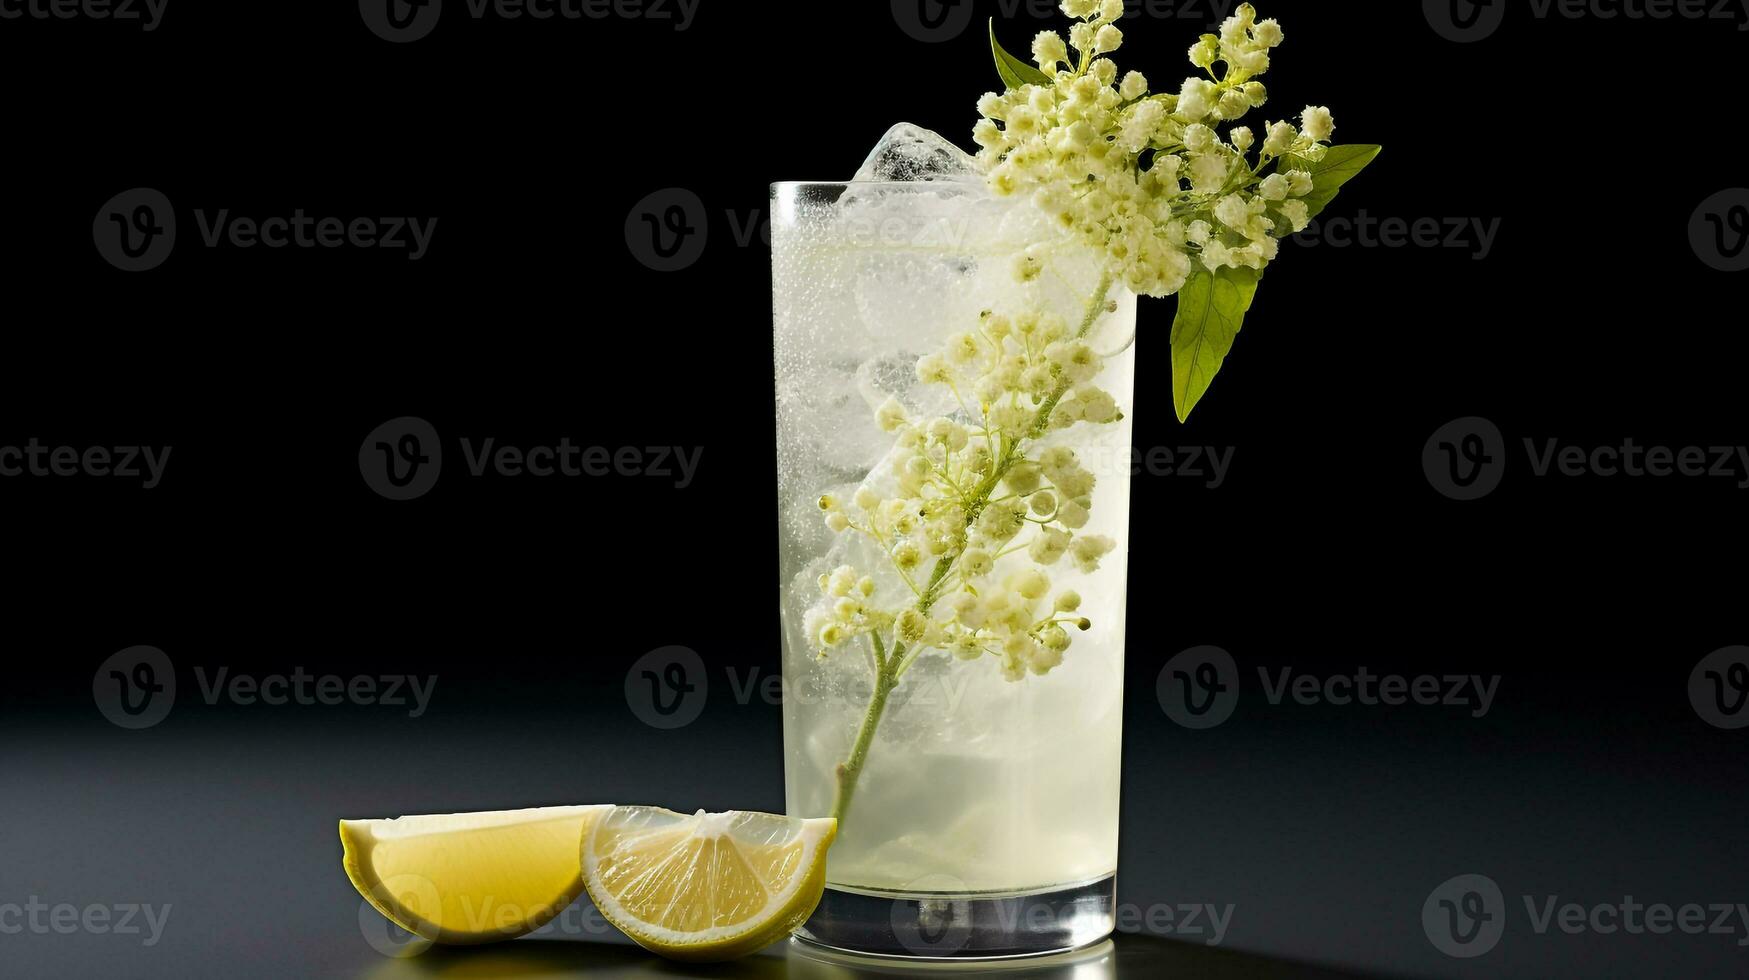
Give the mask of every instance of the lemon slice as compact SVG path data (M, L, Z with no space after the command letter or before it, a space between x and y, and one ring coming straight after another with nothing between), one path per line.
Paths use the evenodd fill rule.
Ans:
M644 948L670 958L697 962L727 960L747 955L786 937L812 913L823 894L827 851L836 833L835 819L800 819L743 811L686 815L655 807L617 807L597 821L582 842L583 881L601 915Z
M429 941L446 944L475 944L515 938L539 928L562 911L582 893L578 843L611 806L599 805L345 821L340 822L346 874L362 896L395 924Z

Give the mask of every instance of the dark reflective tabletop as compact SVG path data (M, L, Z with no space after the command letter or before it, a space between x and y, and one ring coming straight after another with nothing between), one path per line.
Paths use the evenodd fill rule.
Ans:
M859 977L943 976L989 974L1028 980L1108 980L1165 977L1260 980L1271 978L1332 978L1361 976L1207 946L1140 935L1122 934L1084 950L1052 956L1012 960L956 963L915 963L855 956L824 950L796 941L779 944L758 955L734 963L698 966L666 962L631 946L615 943L531 938L494 947L430 949L361 966L357 980L433 980L446 977L470 980L533 980L558 977L649 978L705 977L726 980L848 980Z

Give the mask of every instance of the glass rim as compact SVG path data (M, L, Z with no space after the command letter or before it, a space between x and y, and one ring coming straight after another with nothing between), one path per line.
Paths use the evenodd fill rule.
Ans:
M784 189L817 188L879 187L933 187L952 186L963 183L982 187L982 181L902 180L851 180L784 180L771 182L768 187L773 193Z

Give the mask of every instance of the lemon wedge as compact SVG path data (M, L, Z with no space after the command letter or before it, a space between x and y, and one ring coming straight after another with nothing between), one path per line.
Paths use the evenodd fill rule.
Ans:
M672 959L699 962L727 960L747 955L787 936L811 915L823 895L827 851L836 833L835 819L799 819L745 811L685 815L660 808L621 806L602 816L583 837L581 859L584 885L597 908L608 921L646 949Z
M578 845L611 805L561 807L339 822L345 870L353 885L379 912L404 929L430 941L445 944L476 944L515 938L539 928L559 914L583 892Z

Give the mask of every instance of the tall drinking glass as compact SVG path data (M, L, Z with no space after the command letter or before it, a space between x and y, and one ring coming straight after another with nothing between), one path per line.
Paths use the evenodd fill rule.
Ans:
M784 635L786 790L790 815L839 817L825 897L799 938L857 952L919 957L997 957L1051 952L1095 942L1112 931L1117 843L1135 320L1134 296L1102 277L1100 257L1026 200L993 198L979 181L787 183L772 186L781 604Z

